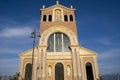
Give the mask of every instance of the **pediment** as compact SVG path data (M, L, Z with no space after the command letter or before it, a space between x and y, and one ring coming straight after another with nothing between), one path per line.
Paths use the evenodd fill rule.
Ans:
M96 56L97 54L97 53L93 51L86 48L80 46L79 51L81 52L78 54L88 56L92 55Z
M48 10L56 8L62 8L68 10L74 10L76 9L66 7L62 5L58 4L52 6L51 7L39 9L42 10Z
M28 50L24 52L23 52L18 56L23 57L32 57L33 49L29 49L31 50ZM34 48L34 56L37 56L38 55L38 51L37 48Z

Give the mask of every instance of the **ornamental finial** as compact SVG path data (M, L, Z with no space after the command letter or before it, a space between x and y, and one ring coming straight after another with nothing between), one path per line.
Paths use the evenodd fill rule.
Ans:
M70 8L73 9L73 6L71 4Z
M43 9L45 9L45 5L43 5Z
M57 4L59 4L59 1L57 0L56 3Z

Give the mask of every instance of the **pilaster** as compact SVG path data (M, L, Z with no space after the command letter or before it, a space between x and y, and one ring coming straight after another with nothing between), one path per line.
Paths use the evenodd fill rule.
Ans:
M46 74L46 48L48 47L44 47L43 50L43 58L42 56L43 62L42 61L43 65L43 67L42 70L43 68L42 73L42 80L45 80Z
M82 80L86 80L85 75L85 70L83 61L83 57L80 57L81 63L81 67L82 71L81 69L82 76Z
M34 60L33 73L33 80L36 80L36 76L37 66L37 58L35 56Z
M24 74L24 70L23 72L24 67L23 62L24 62L24 58L22 56L20 59L20 66L19 70L20 74L20 78L23 78Z
M73 46L71 46L72 54L71 52L72 56L72 61L73 71L72 69L73 73L73 80L77 80L77 66L76 61L76 57L75 53L76 55L75 51L75 47Z
M97 79L99 79L99 73L97 61L96 57L94 57L94 63L95 69L96 73L95 71L96 75L95 73Z
M42 54L41 56L42 52L41 48L38 47L38 57L37 70L37 79L40 80L41 76L41 66L42 68L41 63L42 61L41 60Z
M45 80L46 74L46 52L47 46L39 45L41 46L38 46L39 51L38 60L38 64L37 62L38 68L37 66L38 72L37 70L38 74L37 76L39 80Z
M80 60L79 51L79 47L77 47L76 50L76 57L77 63L77 67L78 71L77 69L78 73L78 80L79 80L83 79L80 77L82 77L81 74L81 66L80 68L81 64L80 66Z

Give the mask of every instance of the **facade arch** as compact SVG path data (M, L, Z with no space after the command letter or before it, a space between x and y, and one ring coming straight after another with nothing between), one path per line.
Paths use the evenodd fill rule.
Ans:
M47 45L47 42L50 35L56 32L60 32L63 33L68 36L68 37L70 41L70 45L78 45L78 41L77 37L74 33L74 32L67 28L63 26L54 26L52 27L51 27L45 31L44 30L44 34L43 32L40 39L39 45Z
M32 80L32 64L30 63L28 63L26 64L24 70L25 68L25 74L24 79L27 80Z
M55 62L55 64L53 66L53 71L54 79L52 80L55 80L55 67L57 63L61 63L63 65L64 71L64 80L66 80L65 75L66 77L65 70L65 63L60 61L59 61Z
M25 78L25 75L26 65L30 63L31 65L32 63L31 62L27 62L23 64L23 74L24 74L22 78Z
M94 75L93 66L92 62L86 62L85 65L86 75L86 79L89 80L94 80Z
M55 64L55 80L64 80L64 65L60 62L59 62Z

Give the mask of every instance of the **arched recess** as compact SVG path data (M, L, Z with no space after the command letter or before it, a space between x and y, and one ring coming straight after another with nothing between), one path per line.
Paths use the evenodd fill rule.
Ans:
M67 65L67 75L70 76L71 72L71 66L69 65Z
M54 17L55 15L55 21L61 21L62 20L61 13L61 9L56 9L53 11L55 11L54 15L55 13Z
M64 67L62 63L57 63L55 66L55 80L64 80Z
M54 26L47 29L47 30L42 33L40 40L39 45L47 45L49 36L53 34L54 33L59 32L63 33L67 35L70 41L70 45L78 45L78 41L77 37L74 32L67 28L63 26Z
M92 65L90 62L87 62L86 65L86 74L87 80L94 80L93 72Z
M52 74L52 65L49 65L48 68L48 76L51 76Z
M32 64L30 63L28 63L25 68L25 80L32 80Z

